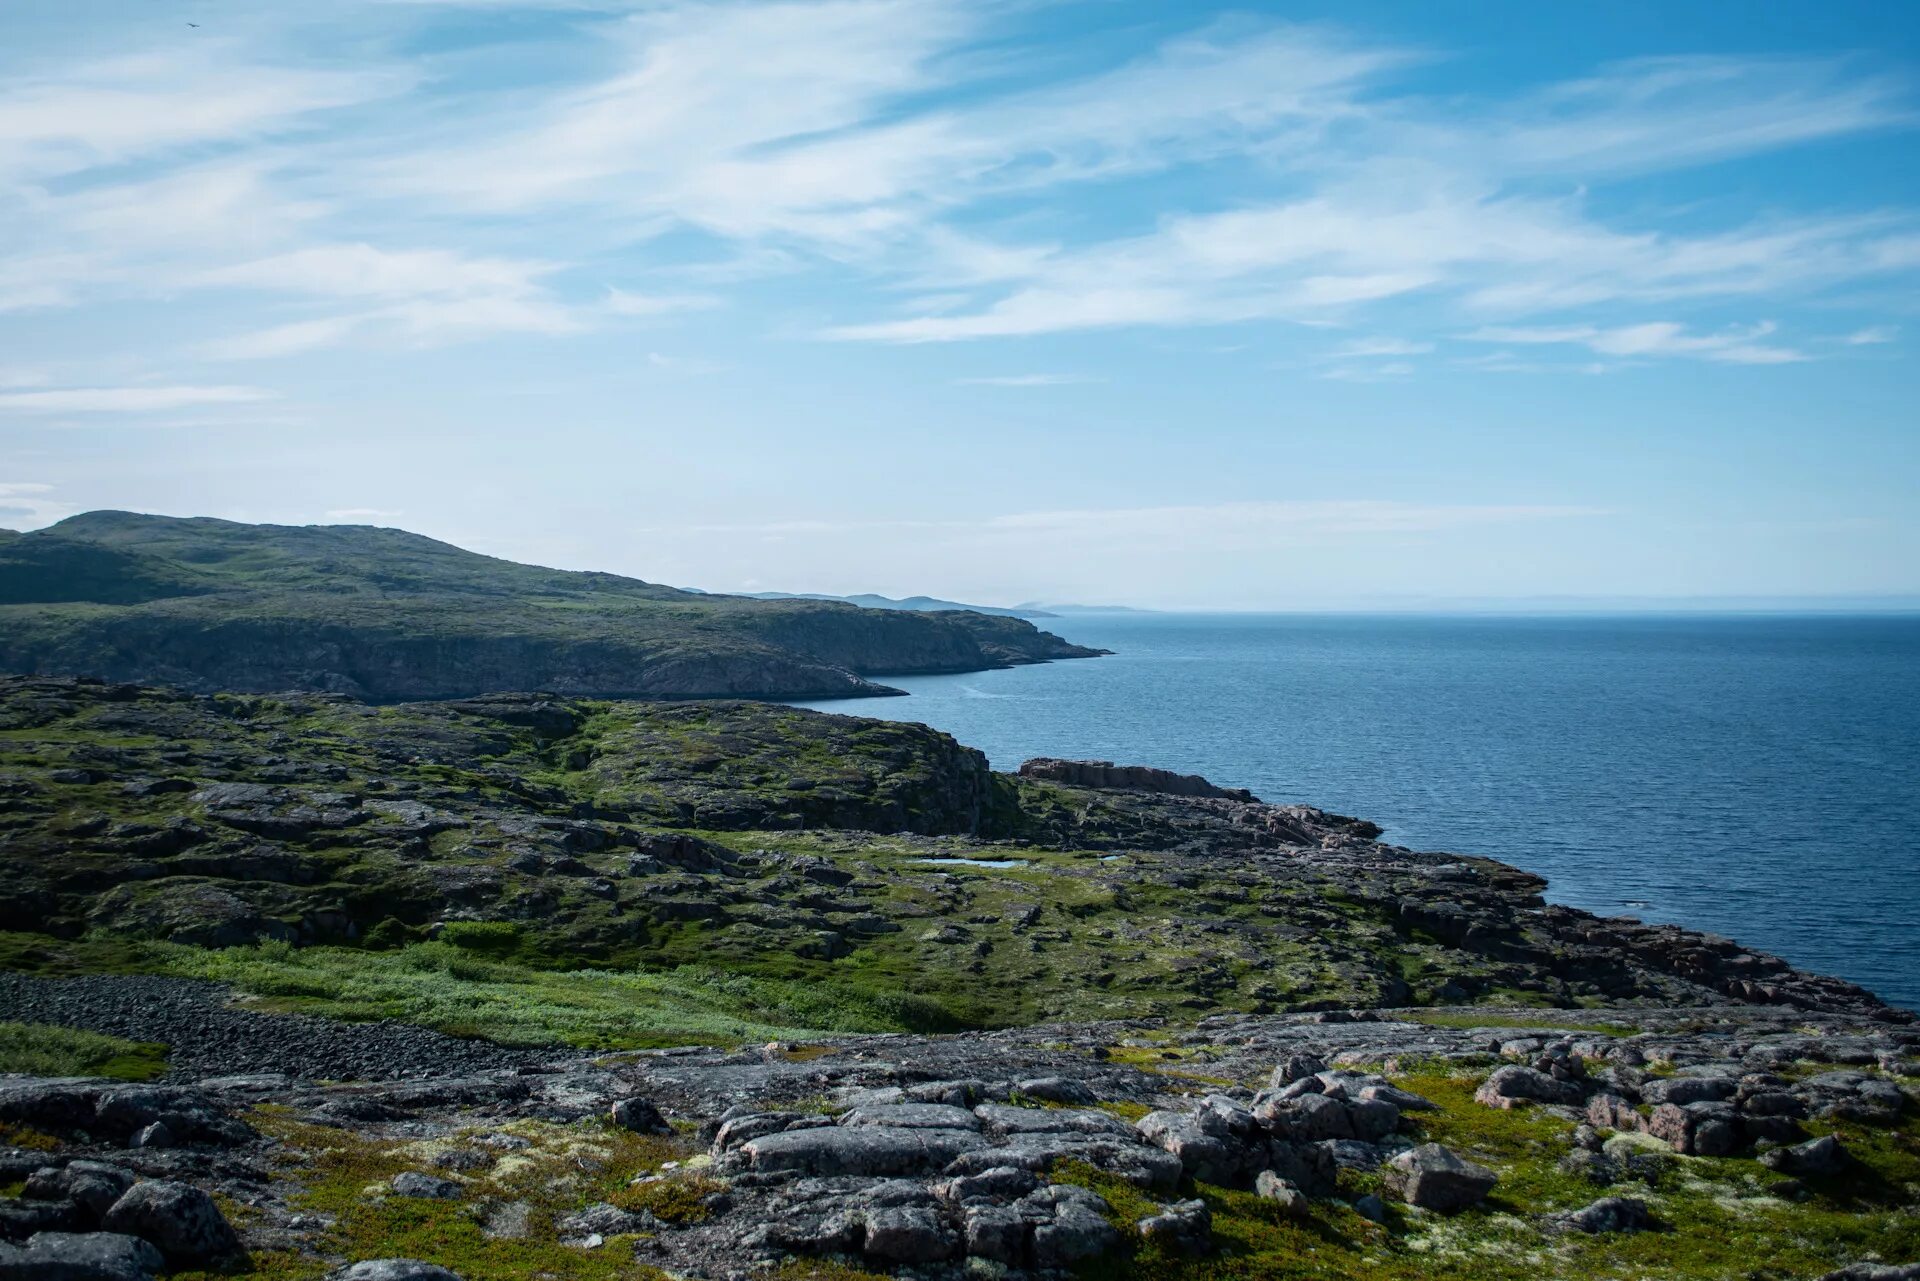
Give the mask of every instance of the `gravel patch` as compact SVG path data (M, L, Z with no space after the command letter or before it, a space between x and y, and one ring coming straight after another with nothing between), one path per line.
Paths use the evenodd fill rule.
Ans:
M201 980L151 976L102 976L46 978L0 973L0 1017L15 1021L62 1025L138 1041L166 1043L170 1047L168 1080L188 1081L230 1075L273 1072L304 1079L370 1081L466 1074L513 1067L554 1057L552 1051L512 1049L455 1037L399 1022L347 1023L314 1016L260 1013L229 1006L232 993L224 984Z

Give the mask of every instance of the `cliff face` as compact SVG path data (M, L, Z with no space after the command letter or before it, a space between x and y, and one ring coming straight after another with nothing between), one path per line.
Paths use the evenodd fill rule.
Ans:
M457 696L505 688L606 696L807 698L888 694L869 675L955 672L1095 654L1020 620L958 612L911 614L816 601L764 601L690 593L613 575L552 570L492 559L401 531L351 527L275 527L94 512L0 544L0 671L170 683L196 690L316 690L382 701Z

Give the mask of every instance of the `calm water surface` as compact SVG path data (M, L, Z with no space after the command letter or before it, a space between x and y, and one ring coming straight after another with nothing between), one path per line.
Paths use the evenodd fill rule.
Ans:
M1587 909L1703 928L1869 986L1888 1000L1920 1009L1920 618L1718 617L1534 618L1138 615L1054 619L1045 626L1077 642L1114 649L1114 657L959 676L888 679L910 697L815 704L830 710L925 722L985 751L999 769L1038 755L1098 758L1191 771L1275 801L1300 801L1378 821L1398 844L1490 855L1549 877L1551 899Z

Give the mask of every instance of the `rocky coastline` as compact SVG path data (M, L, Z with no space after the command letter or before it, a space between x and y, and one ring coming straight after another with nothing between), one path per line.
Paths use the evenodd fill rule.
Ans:
M160 1054L144 1081L46 1071L0 1077L0 1278L471 1281L529 1277L862 1278L1661 1277L1882 1280L1920 1276L1920 1026L1868 991L1707 934L1545 904L1540 878L1490 860L1392 846L1371 823L1147 768L1051 760L1006 775L934 730L753 703L641 704L516 693L382 708L332 694L217 695L93 680L0 679L0 1036L89 1035Z

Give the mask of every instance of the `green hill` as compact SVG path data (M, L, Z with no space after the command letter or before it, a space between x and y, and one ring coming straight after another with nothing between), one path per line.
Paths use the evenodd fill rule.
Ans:
M279 526L95 511L0 541L0 671L167 682L197 689L334 691L379 701L531 689L610 696L803 698L886 693L870 676L966 671L1095 654L1016 619L963 612L879 611L819 600L767 601L692 593L612 574L548 569L488 557L406 531L362 526Z

